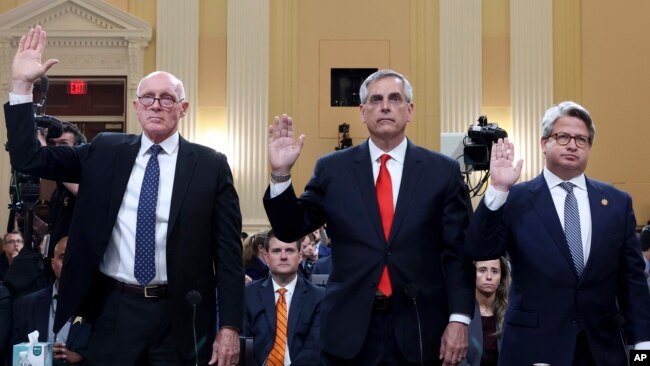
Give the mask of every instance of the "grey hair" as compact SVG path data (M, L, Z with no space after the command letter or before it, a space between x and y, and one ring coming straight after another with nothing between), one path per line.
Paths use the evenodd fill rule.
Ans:
M138 96L141 96L140 91L141 85L145 79L155 76L159 74L164 74L169 77L172 84L173 89L176 91L178 99L181 100L185 99L185 93L184 86L181 80L172 74L167 72L161 71L154 71L141 79L138 85L136 92Z
M542 138L547 139L550 137L554 126L556 122L560 117L565 116L575 117L584 122L589 132L590 143L593 144L595 136L595 126L588 111L583 106L571 101L565 101L551 107L546 111L542 120L542 124L541 128Z
M368 93L368 86L372 83L378 80L388 77L395 77L401 80L404 86L404 92L407 102L411 103L413 99L413 90L411 85L407 78L401 74L395 71L388 69L384 69L376 72L367 77L361 86L359 92L361 105L367 103Z

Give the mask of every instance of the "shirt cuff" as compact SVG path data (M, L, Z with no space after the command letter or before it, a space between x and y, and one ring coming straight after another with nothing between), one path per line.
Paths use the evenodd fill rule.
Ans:
M12 105L31 103L33 102L33 96L32 94L26 95L19 95L11 93L9 93L9 104Z
M496 189L491 185L489 185L485 193L483 200L484 204L492 211L495 211L501 208L505 203L507 199L509 192L503 192Z
M468 325L470 324L471 318L468 316L464 314L456 313L452 313L449 318L449 322L459 322Z
M283 193L286 189L290 187L291 183L291 179L289 179L289 180L285 182L277 183L270 182L270 198L274 198L278 196Z
M634 345L634 349L637 350L650 350L650 341L643 341L645 342L641 342Z

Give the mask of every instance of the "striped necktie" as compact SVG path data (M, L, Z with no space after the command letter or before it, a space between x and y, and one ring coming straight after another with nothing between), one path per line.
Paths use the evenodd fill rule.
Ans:
M284 296L287 291L285 288L280 288L276 291L280 294L276 306L276 332L273 347L269 355L267 365L270 366L284 366L285 353L287 341L287 331L288 317L287 304Z
M573 192L574 184L569 182L564 182L559 185L567 192L565 200L564 213L565 235L571 254L578 277L582 276L584 268L583 246L581 236L580 214L579 213L577 200Z

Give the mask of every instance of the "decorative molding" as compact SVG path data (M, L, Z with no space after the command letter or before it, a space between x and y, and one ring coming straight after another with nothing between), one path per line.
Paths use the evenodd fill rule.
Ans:
M440 76L441 132L466 132L469 126L481 113L482 105L482 25L481 0L440 0Z
M228 131L235 185L239 194L244 230L258 231L264 227L268 227L267 220L260 196L269 182L267 151L267 137L266 128L268 119L269 83L269 18L270 7L269 2L256 0L228 0L227 91ZM286 102L291 102L291 96L287 96Z
M510 0L511 52L511 86L513 129L512 137L516 146L517 155L525 160L520 181L530 180L541 172L544 165L543 157L540 146L541 130L541 119L546 109L552 105L553 101L553 4L552 0Z
M144 21L113 6L102 0L33 0L0 15L0 97L5 99L10 89L11 65L19 39L30 26L41 25L46 29L48 37L43 59L56 58L61 61L47 73L52 76L128 76L127 100L134 100L137 84L142 77L143 67L144 51L152 37L152 28ZM0 192L9 192L10 166L8 154L0 154ZM127 132L139 133L141 129L132 108L127 108L126 125ZM0 222L7 222L8 210L0 210ZM0 128L0 136L6 136L4 124Z
M178 128L183 137L191 141L196 141L196 132L198 105L198 81L199 39L199 0L157 0L157 8L156 69L171 73L180 79L183 83L189 108ZM184 25L179 28L179 24Z

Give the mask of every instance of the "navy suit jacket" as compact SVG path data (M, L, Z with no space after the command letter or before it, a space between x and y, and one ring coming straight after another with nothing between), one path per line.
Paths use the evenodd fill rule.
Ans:
M326 257L320 258L316 261L312 274L329 274L331 271L332 262L332 258L331 255Z
M321 304L325 290L312 284L301 277L297 275L297 282L289 307L287 338L291 362L292 365L318 365L320 358L320 332ZM272 280L270 276L264 279L252 282L245 288L245 301L246 307L243 332L244 336L254 337L253 342L254 356L257 364L262 365L266 361L274 343L276 320L275 300Z
M425 360L437 359L442 334L448 323L450 313L463 313L471 318L474 313L475 293L475 268L463 251L464 236L469 217L469 209L465 203L466 194L458 163L451 159L408 142L399 194L390 235L386 241L382 228L367 140L362 144L326 155L318 160L313 175L300 198L296 197L292 186L272 200L266 192L264 204L275 234L283 241L290 242L326 223L328 235L331 239L332 267L323 304L322 332L323 350L333 355L349 359L357 355L363 344L369 327L375 293L384 265L388 266L393 292L393 331L401 352L408 361L416 362L420 359L418 333L418 310L422 331L423 353ZM417 286L417 311L411 298L405 294L404 288L408 283Z
M578 333L582 323L594 358L601 365L625 365L627 350L622 338L621 323L625 323L625 336L629 344L650 340L650 296L643 271L644 267L639 242L635 233L636 224L630 195L604 183L586 178L592 224L591 249L582 277L577 276L559 218L546 182L542 174L533 180L513 186L503 207L493 212L481 202L472 219L467 236L466 251L477 260L484 260L510 254L512 269L512 281L499 358L499 365L528 365L540 361L556 366L571 365Z
M27 334L35 330L39 330L39 341L46 341L50 330L53 325L49 323L49 316L52 297L52 285L14 300L12 344L28 341ZM91 331L91 326L84 321L71 324L66 342L66 347L70 350L78 353L85 358Z
M231 172L225 156L209 148L189 142L180 137L168 222L166 255L171 331L182 360L195 361L192 323L195 324L199 347L199 363L206 363L211 355L216 329L216 286L220 293L219 305L220 325L241 328L243 316L244 271L242 262L241 219L238 197L233 184ZM102 286L98 268L111 236L141 142L141 135L114 133L101 133L90 143L75 147L63 146L41 147L34 134L33 107L31 103L5 106L9 150L12 166L20 172L56 181L74 182L80 184L61 276L59 298L55 324L57 331L72 315L80 315L92 323L97 317L106 296L106 286ZM192 309L186 301L186 294L194 289L202 295L202 302L198 305L194 322Z

